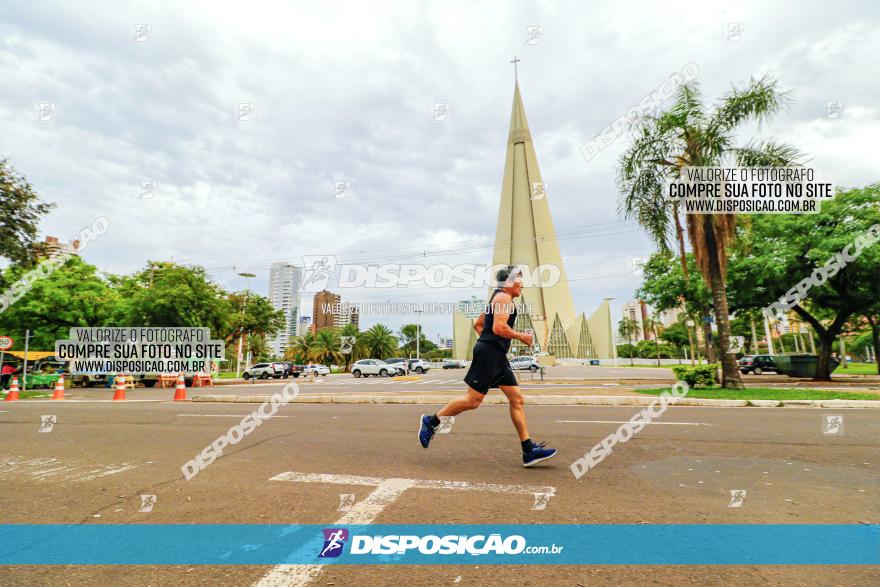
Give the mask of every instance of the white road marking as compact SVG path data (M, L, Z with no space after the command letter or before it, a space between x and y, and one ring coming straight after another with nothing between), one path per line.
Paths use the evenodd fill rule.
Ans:
M278 481L375 486L375 490L364 500L355 504L350 510L332 525L370 524L383 512L385 508L395 502L407 489L414 488L468 490L504 493L531 494L542 493L551 496L555 495L556 488L548 486L507 485L438 480L421 480L398 478L385 479L376 477L345 475L286 472L272 477L269 481ZM277 565L256 583L253 587L302 587L307 585L320 574L323 565ZM315 540L316 550L322 542Z
M65 464L54 458L23 459L19 457L13 457L0 460L0 477L17 471L23 475L28 475L35 481L42 481L48 478L63 475L63 481L88 481L111 475L117 474L137 467L137 465L128 463L104 465L88 470L84 470L88 465L77 465Z
M556 420L557 423L599 423L622 424L630 423L628 421L616 421L594 420ZM650 421L646 424L653 425L681 425L704 426L713 426L715 425L704 423L682 422L666 422Z
M177 416L182 417L218 417L237 418L241 418L249 414L177 414ZM291 416L280 416L276 415L271 418L288 418Z

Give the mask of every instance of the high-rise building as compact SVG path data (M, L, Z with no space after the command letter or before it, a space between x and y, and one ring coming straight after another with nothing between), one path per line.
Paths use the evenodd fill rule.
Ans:
M511 352L518 353L536 350L561 358L612 358L613 333L610 308L606 299L588 320L584 313L576 314L551 215L548 192L540 171L518 84L514 92L503 177L493 259L493 265L517 265L534 274L539 267L552 267L558 270L558 279L552 284L525 286L517 303L528 311L519 311L515 327L518 331L531 330L535 333L535 349L525 349L519 341L513 341ZM472 319L460 312L454 312L453 319L455 346L453 353L456 358L470 358L475 338Z
M341 306L341 296L326 290L315 293L313 305L313 312L312 331L315 332L320 329L335 326L334 320L334 316L339 310Z
M299 321L299 326L297 331L297 335L301 336L310 331L311 323L311 316L300 316Z
M631 300L622 306L622 310L623 318L631 320L635 322L636 326L628 338L618 334L621 343L630 343L635 344L645 339L645 325L643 309L643 304L635 300Z
M487 300L476 296L471 296L471 298L459 301L456 306L456 311L462 314L472 320L477 319L485 309Z
M57 237L50 236L46 236L44 241L39 243L34 243L34 250L37 257L48 257L60 254L79 255L80 240L74 240L70 243L60 242Z
M333 323L334 327L341 328L349 324L353 324L359 328L359 313L356 307L350 307L343 304L339 312L334 314L333 319Z
M284 317L284 324L282 328L269 343L274 355L281 356L289 344L290 338L297 336L301 311L301 300L300 289L302 284L303 274L302 268L286 262L276 262L271 265L269 279L269 290L268 297L275 310L282 310Z

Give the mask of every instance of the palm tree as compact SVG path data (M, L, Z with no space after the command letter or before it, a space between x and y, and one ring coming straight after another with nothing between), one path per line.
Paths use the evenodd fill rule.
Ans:
M392 331L382 324L378 324L363 333L363 342L368 355L374 358L386 358L398 352L398 339L393 335Z
M302 335L291 339L291 343L286 349L284 355L285 360L296 362L304 362L314 359L312 350L315 342L315 335L310 330Z
M619 323L618 327L618 331L620 335L628 340L629 346L629 351L631 363L633 367L633 351L632 336L638 329L638 323L634 320L628 317L623 317Z
M359 331L358 326L352 323L347 323L340 331L340 336L355 336L355 342L350 354L343 356L345 363L345 370L349 372L351 363L360 359L368 356L368 350L364 342L364 334Z
M735 88L723 97L711 114L704 111L697 84L689 83L680 87L670 108L664 112L643 116L635 125L636 139L621 158L618 173L621 195L621 207L628 218L636 218L662 250L669 250L669 236L675 231L683 264L684 242L677 207L663 196L666 180L678 180L684 166L719 166L732 159L740 166L797 166L802 155L793 147L771 140L750 142L744 147L734 146L734 130L745 122L762 121L783 109L788 103L785 93L780 91L772 78L751 79L743 88ZM712 293L722 360L722 387L742 388L742 381L733 355L725 352L730 335L730 322L726 291L727 246L734 235L736 214L695 214L685 216L688 237L701 273Z
M342 354L340 352L341 341L338 331L334 328L321 328L316 334L311 349L311 357L318 362L328 366L341 361Z

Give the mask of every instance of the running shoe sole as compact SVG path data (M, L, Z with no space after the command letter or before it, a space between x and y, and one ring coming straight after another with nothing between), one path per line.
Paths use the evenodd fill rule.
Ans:
M548 456L539 458L529 462L530 463L523 463L523 467L531 467L535 465L548 460L554 457L558 454L558 450L552 454Z

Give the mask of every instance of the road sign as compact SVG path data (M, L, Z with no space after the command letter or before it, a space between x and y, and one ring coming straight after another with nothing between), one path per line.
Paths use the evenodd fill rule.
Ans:
M14 341L11 337L0 336L0 350L8 350L12 348Z
M341 343L340 352L346 355L351 354L356 340L356 336L341 336Z

